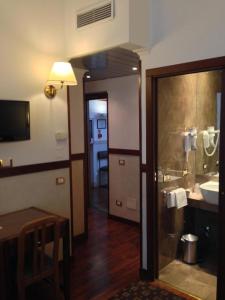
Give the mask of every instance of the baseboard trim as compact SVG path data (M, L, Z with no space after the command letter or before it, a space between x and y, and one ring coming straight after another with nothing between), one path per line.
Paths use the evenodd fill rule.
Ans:
M88 237L86 233L81 233L83 234L80 234L76 236L74 236L72 240L74 240L72 241L78 243L84 241L88 238Z
M110 214L108 214L108 217L113 220L123 223L135 226L140 227L140 223L139 223L135 221L124 218Z
M151 272L148 271L144 269L140 269L140 272L139 270L141 280L148 281L154 281L154 277L153 279L152 276Z

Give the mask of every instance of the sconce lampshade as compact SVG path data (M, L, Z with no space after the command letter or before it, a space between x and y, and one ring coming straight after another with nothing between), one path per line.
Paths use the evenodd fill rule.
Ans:
M55 62L53 65L51 70L49 76L47 83L49 85L71 85L77 85L77 81L71 65L70 63L66 62Z
M77 85L77 81L71 65L70 63L66 62L55 62L53 65L51 70L49 76L47 83L44 89L44 93L47 98L52 99L54 98L58 90L62 89L64 85L65 86L68 86ZM60 87L56 89L56 85L60 85Z

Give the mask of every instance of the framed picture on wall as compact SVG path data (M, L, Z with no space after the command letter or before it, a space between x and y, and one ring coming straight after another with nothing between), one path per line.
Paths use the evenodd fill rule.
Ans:
M98 119L97 122L97 129L106 129L106 119Z

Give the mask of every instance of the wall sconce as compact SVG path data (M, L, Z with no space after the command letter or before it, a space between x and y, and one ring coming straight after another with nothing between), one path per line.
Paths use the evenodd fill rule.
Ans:
M66 62L55 62L52 67L49 77L47 81L47 84L44 89L44 93L46 97L50 99L54 98L58 90L62 89L64 85L65 86L68 86L77 85L77 81L71 65L70 63ZM60 85L60 87L56 89L55 85Z

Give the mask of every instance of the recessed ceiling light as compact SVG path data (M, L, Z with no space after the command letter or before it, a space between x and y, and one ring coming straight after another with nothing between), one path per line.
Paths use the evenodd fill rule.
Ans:
M86 78L89 79L92 77L88 74L87 76L86 74Z
M132 67L133 72L134 71L137 71L139 69L136 67Z

